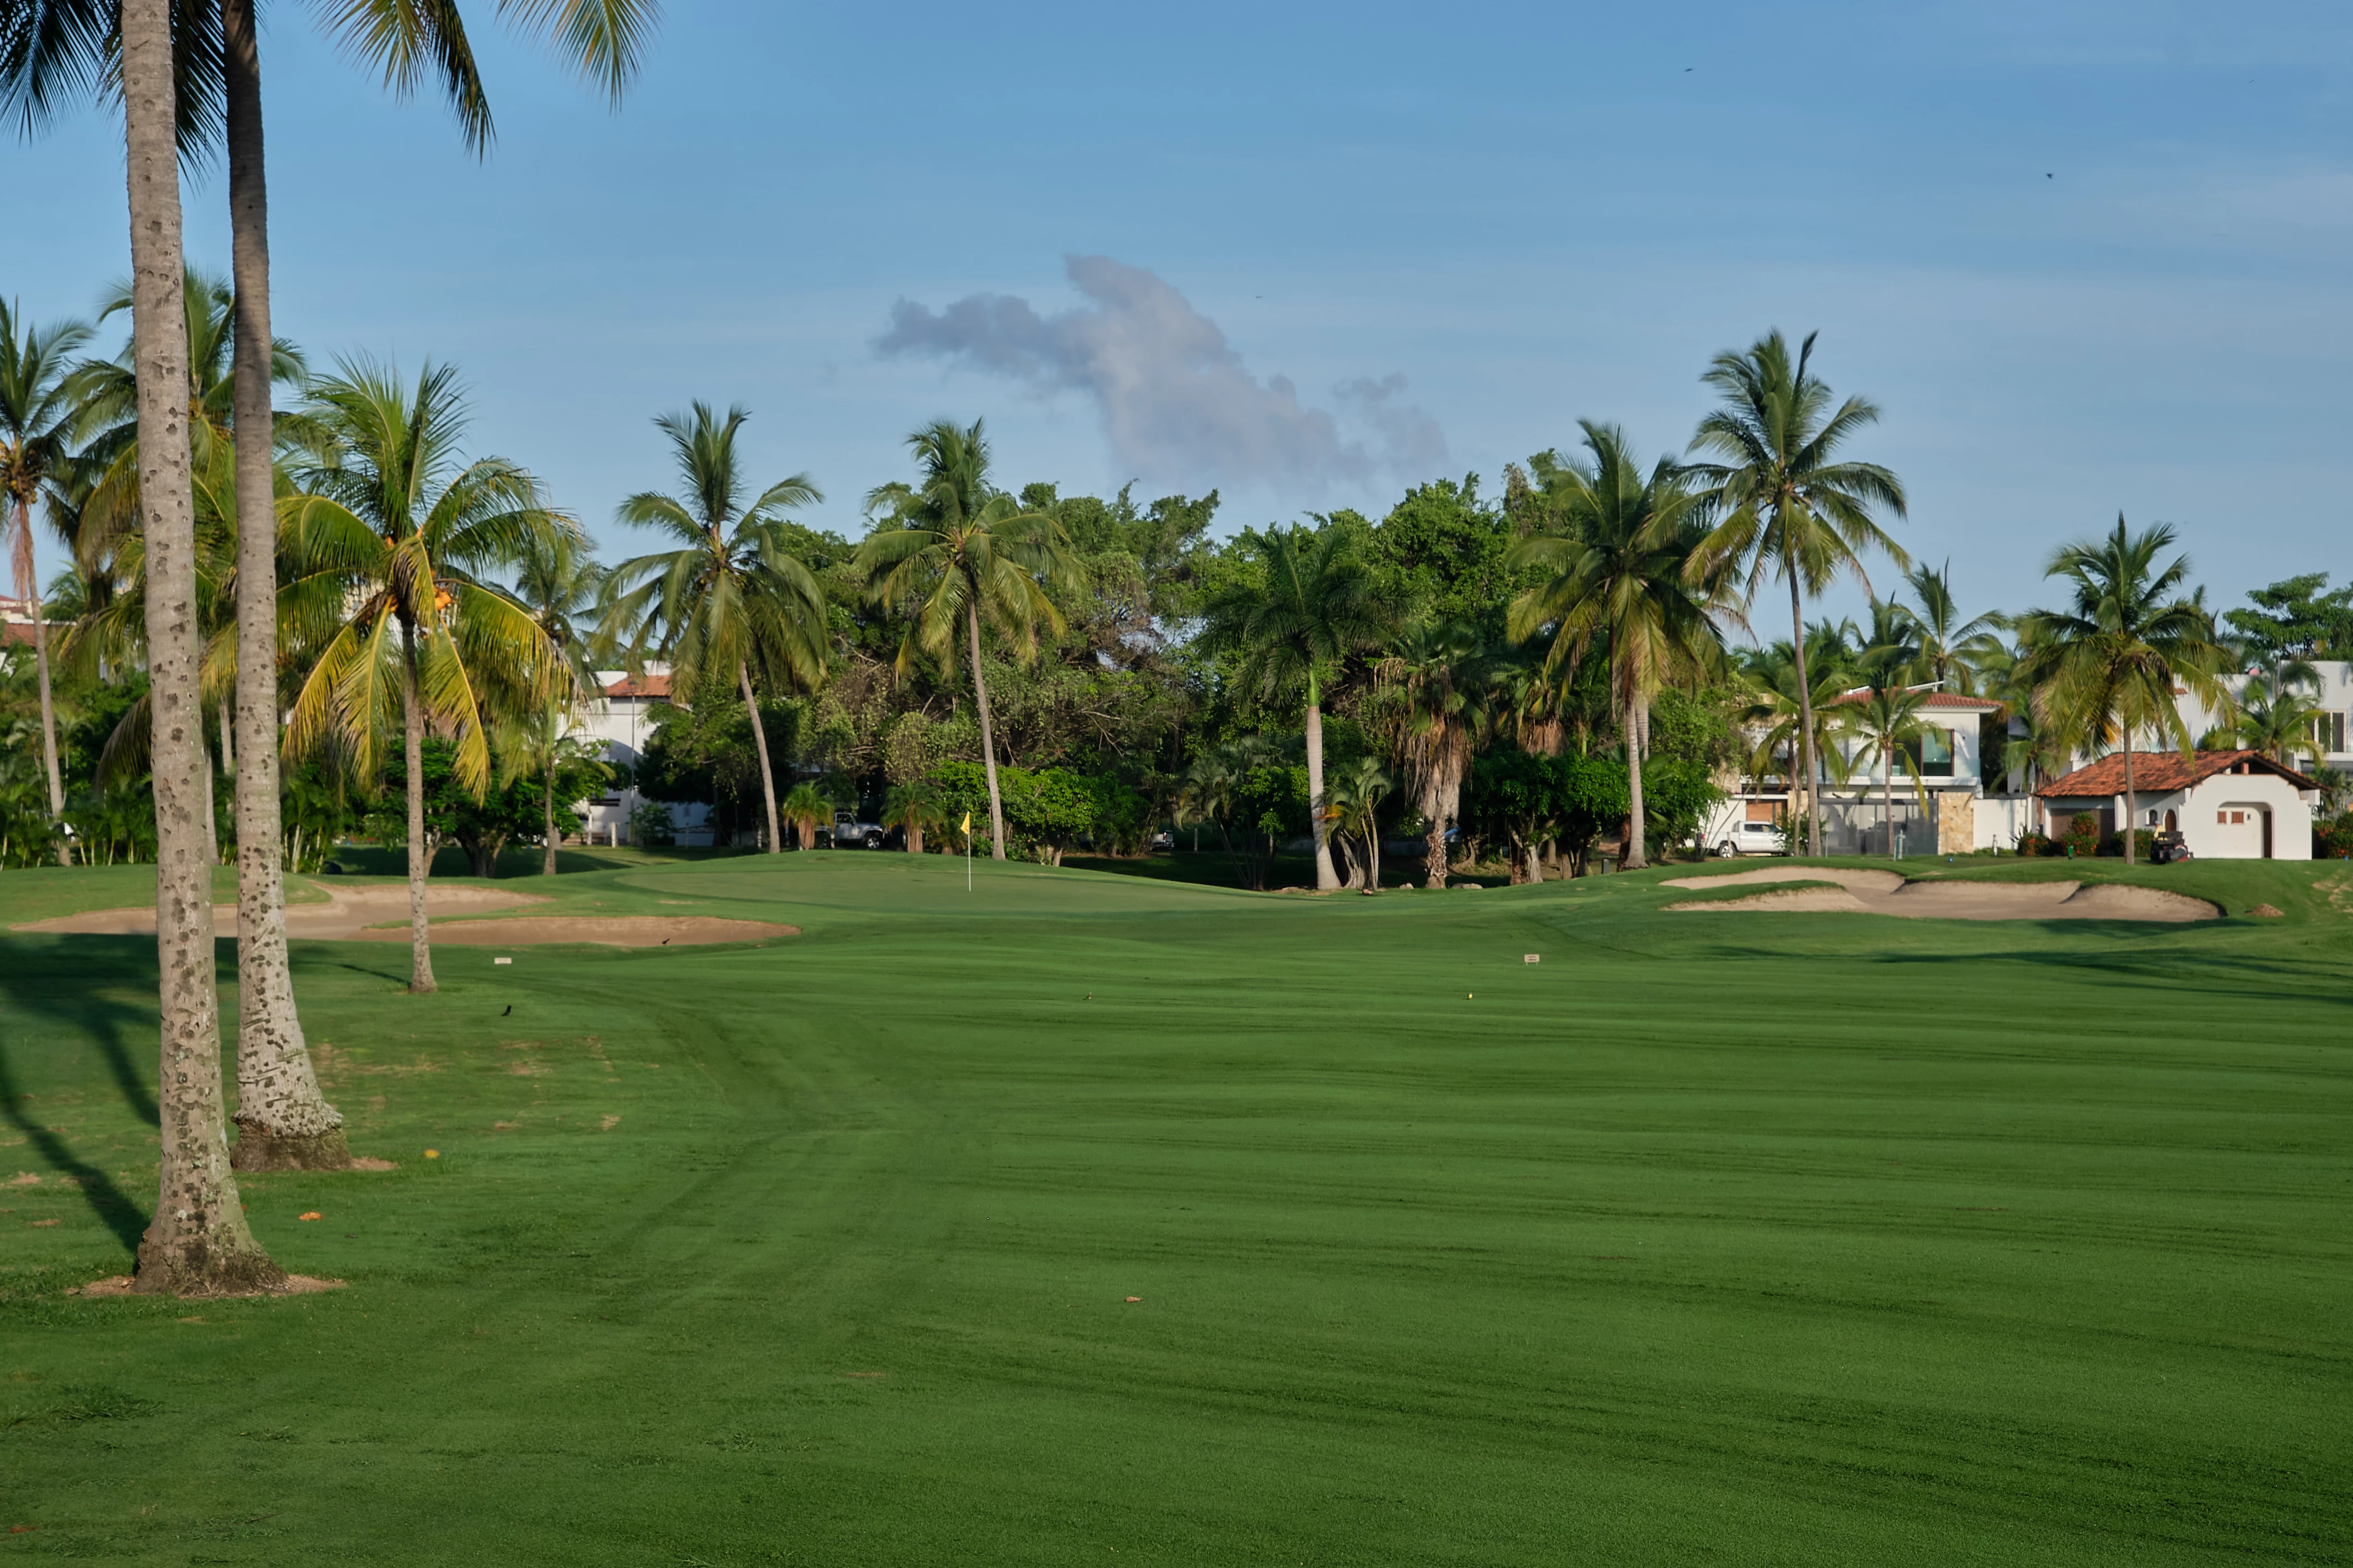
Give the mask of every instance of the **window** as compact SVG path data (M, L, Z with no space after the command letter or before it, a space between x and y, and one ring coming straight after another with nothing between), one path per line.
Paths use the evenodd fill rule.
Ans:
M1923 778L1949 778L1955 776L1954 731L1940 728L1926 728L1922 731L1918 741L1905 743L1904 749L1913 766Z
M2330 755L2344 754L2348 750L2348 713L2341 711L2324 711L2318 717L2316 727L2317 742L2324 752Z
M1745 803L1745 822L1772 824L1781 807L1778 803L1767 801L1751 801Z

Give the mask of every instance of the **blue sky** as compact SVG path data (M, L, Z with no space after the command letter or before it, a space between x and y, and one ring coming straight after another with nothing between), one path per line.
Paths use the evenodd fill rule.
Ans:
M395 102L314 37L309 6L273 0L265 34L279 327L315 353L453 359L472 387L478 446L529 463L617 554L615 500L670 479L651 416L696 397L753 407L748 447L763 479L807 469L829 497L813 520L856 535L863 491L904 472L903 434L933 416L988 416L1003 479L1097 491L1223 489L1228 526L1347 504L1378 513L1410 480L1476 470L1492 490L1506 460L1573 439L1579 416L1622 422L1643 451L1680 446L1709 401L1697 378L1708 357L1775 326L1822 333L1817 362L1836 388L1873 395L1886 418L1856 450L1896 468L1914 498L1906 546L1952 566L1971 607L2028 603L2052 545L2128 517L2175 521L2220 602L2294 571L2352 573L2342 479L2353 408L2353 13L2320 3L1555 5L836 7L674 0L644 81L617 115L475 10L501 134L486 164L470 160L438 105ZM83 312L127 264L118 125L90 111L5 152L17 215L1 287L37 316ZM188 190L191 258L226 265L225 191L216 174Z

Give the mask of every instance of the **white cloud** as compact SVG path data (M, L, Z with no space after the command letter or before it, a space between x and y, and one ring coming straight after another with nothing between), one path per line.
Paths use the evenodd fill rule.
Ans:
M1119 468L1146 481L1265 489L1311 498L1334 490L1361 490L1388 477L1421 478L1447 457L1444 435L1427 413L1398 402L1406 384L1403 375L1358 379L1335 389L1335 398L1360 433L1350 434L1332 411L1303 404L1291 379L1278 374L1261 380L1248 370L1220 328L1152 271L1104 257L1066 257L1069 280L1089 303L1042 317L1025 299L1001 294L973 294L936 310L902 298L892 308L890 329L874 342L878 353L933 356L1024 383L1043 395L1073 389L1092 398Z

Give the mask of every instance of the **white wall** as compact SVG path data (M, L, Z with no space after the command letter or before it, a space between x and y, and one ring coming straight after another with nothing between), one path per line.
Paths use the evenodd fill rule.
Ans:
M660 699L601 697L589 700L574 735L604 742L606 760L635 768L654 729L652 710ZM622 844L629 841L628 824L630 815L645 799L634 786L605 798L617 800L612 805L595 799L579 805L587 820L589 836L598 843L607 842L617 828ZM671 805L672 820L681 845L710 843L709 807L700 803L683 803ZM596 671L600 686L609 687L621 681L628 672L618 670ZM649 676L667 675L667 666L649 665Z

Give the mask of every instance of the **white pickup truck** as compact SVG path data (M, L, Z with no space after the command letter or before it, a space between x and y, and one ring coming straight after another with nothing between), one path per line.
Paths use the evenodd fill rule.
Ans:
M1748 808L1752 803L1736 798L1725 802L1707 822L1700 839L1707 853L1721 858L1743 855L1781 855L1787 853L1787 842L1780 825L1773 820L1754 820Z

